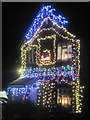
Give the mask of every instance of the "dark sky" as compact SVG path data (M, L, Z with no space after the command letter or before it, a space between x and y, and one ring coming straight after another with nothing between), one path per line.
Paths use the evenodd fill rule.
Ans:
M43 1L42 3L36 2L38 3L33 3L31 2L27 3L21 2L23 3L13 3L7 2L9 3L3 3L2 16L2 53L2 57L3 65L2 63L3 71L12 71L14 68L14 70L20 66L20 50L19 45L28 29L33 21L38 12L43 4ZM88 11L89 11L88 7L88 3L69 3L64 3L60 2L58 3L53 2L55 3L47 3L50 5L54 8L56 9L56 13L60 14L65 17L68 21L69 22L66 26L67 30L73 34L75 34L81 41L81 63L82 73L84 73L85 72L87 74L85 70L83 69L86 69L87 61L87 54L88 36L88 15L89 15ZM85 80L85 75L84 78Z

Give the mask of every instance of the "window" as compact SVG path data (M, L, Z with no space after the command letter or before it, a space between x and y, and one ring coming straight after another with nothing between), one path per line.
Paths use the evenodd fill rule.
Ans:
M29 54L29 63L32 62L32 49L30 49Z
M71 45L68 45L68 58L71 58Z
M57 59L61 59L61 47L62 46L58 45L57 54Z
M62 60L66 60L70 58L71 58L71 45L65 45L63 46L59 44L57 48L57 60L62 59Z
M34 48L30 48L29 55L29 63L34 62L35 62L36 49Z
M61 104L62 106L67 107L69 105L71 105L71 97L65 93L63 93L61 94L59 89L57 89L57 104ZM64 92L65 92L65 91L64 90Z
M30 64L35 64L36 58L35 59L36 53L36 48L35 47L31 47L27 50L26 55L26 64L27 68Z
M62 46L62 60L66 60L68 58L67 55L67 46Z

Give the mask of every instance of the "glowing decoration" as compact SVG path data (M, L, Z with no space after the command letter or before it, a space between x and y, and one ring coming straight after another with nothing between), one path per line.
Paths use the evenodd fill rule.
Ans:
M25 36L27 40L28 40L33 37L34 34L41 24L41 20L42 22L45 18L50 17L54 22L58 23L59 22L62 26L66 24L67 23L69 22L65 20L65 18L60 15L56 16L54 15L53 11L55 11L55 9L51 9L51 6L42 6L42 7L34 20L26 35Z
M64 106L71 105L71 98L67 97L62 97L62 105Z
M67 58L67 50L66 46L63 46L62 49L62 60L68 59Z
M68 44L68 58L71 58L71 49L72 49L70 44L69 46Z
M62 46L59 44L58 43L57 50L57 60L61 60L60 59L64 60L71 59L71 45L63 46ZM66 48L63 48L64 47Z
M32 38L28 41L25 43L28 44L30 43L31 44L35 39L36 38L39 36L38 33L43 25L44 22L48 19L53 23L60 29L61 29L65 32L70 36L70 38L75 38L75 35L72 34L67 31L66 28L65 29L62 25L61 27L56 23L49 17L46 18L42 21L40 26L34 34ZM61 38L62 37L69 40L69 38L66 36L65 38L62 34ZM56 32L57 34L59 33L57 32ZM73 39L70 39L71 40ZM22 47L23 47L23 46L22 45Z
M40 29L42 26L45 20L49 19L53 22L49 17L47 18L45 18L43 22L41 24L40 28L37 30L32 39L31 38L29 42L28 40L25 44L22 44L21 49L21 60L22 58L21 68L24 69L26 68L26 52L28 49L29 48L26 49L25 46L28 45L32 44L32 42L39 36L38 33L40 30ZM67 37L63 37L63 34L61 37L65 38L63 39L72 40L73 41L72 37L76 37L75 36L68 32L67 32L66 28L63 28L63 25L61 28L56 22L55 25L59 28L65 30L63 31L68 33L66 34L69 34L71 37L71 39ZM53 30L60 36L60 35L55 29L51 28L47 28L46 30L48 30L52 29ZM38 50L36 50L36 56L38 54ZM35 47L37 46L36 44ZM42 31L42 30L41 29L41 31ZM33 46L34 45L32 45L32 46ZM36 61L37 61L37 60L36 59Z
M37 93L37 89L39 89L39 87L36 82L36 87L35 87L32 85L31 87L30 85L25 85L25 87L20 87L18 88L18 87L13 87L12 85L11 87L8 87L8 89L7 89L7 94L9 96L9 99L12 99L12 100L19 100L20 101L20 100L25 100L28 99L28 100L32 100L32 101L36 102L36 98L37 98L36 92ZM19 97L17 98L17 96ZM11 94L12 94L12 97ZM12 93L13 93L13 94Z
M37 53L37 45L31 45L29 43L26 49L24 45L24 47L21 47L21 69L26 69L26 53L30 48L35 47L36 49L36 55Z
M67 99L65 99L65 104L67 104Z
M41 61L49 61L50 59L51 58L47 57L44 58L43 54L41 57Z
M51 35L53 36L46 36L45 38L41 38L37 39L39 47L38 51L39 51L37 55L36 56L37 61L36 59L37 66L38 65L40 66L45 65L51 65L55 64L56 60L56 49L55 45L56 39L56 35ZM53 61L50 61L42 62L40 58L41 51L41 47L40 42L42 40L53 39L51 38L55 39L53 41L53 48L54 46L53 51L54 57ZM51 55L49 51L51 50L47 51L49 52L49 55L50 57Z
M71 96L66 95L68 96L63 95L58 92L57 99L57 103L63 105L63 106L67 106L72 104L73 112L79 113L81 112L82 98L83 87L80 86L80 40L76 40L74 35L69 32L63 27L67 22L64 17L63 17L59 15L58 16L54 15L54 13L55 9L52 9L51 6L43 6L37 15L27 33L24 38L26 38L21 47L21 69L19 70L20 78L15 81L17 81L22 78L37 78L37 85L36 87L30 86L26 86L23 88L18 88L20 89L15 88L11 88L11 91L7 91L10 92L12 91L12 98L14 101L15 97L15 96L22 95L22 100L29 99L34 100L34 96L33 98L34 92L36 95L36 91L38 91L37 105L41 105L41 96L43 101L42 103L43 107L48 107L52 108L52 104L55 104L55 101L53 101L53 98L56 98L56 93L52 90L56 87L56 83L58 86L63 84L67 85L72 88L72 98L71 100ZM27 69L27 52L31 50L33 49L31 48L35 48L36 54L35 59L36 65L39 67L28 67ZM46 48L45 47L43 51L41 43L43 41L49 41L49 42L53 41L52 45L53 45L52 51L48 48L49 49ZM56 64L58 59L61 59L61 61L65 60L69 60L70 64L68 65L61 66L57 67L55 66ZM57 45L57 37L59 37L63 40L68 40L70 44L66 45L68 46ZM44 28L45 25L49 24L49 20L51 22L52 26L53 27ZM39 36L46 32L51 34L50 35L46 35L43 37ZM52 52L53 50L53 60L52 57ZM45 57L44 54L48 54ZM41 86L42 90L38 88L40 88ZM35 43L36 41L37 45ZM57 60L56 58L57 55ZM30 91L27 90L29 89Z
M62 60L66 60L67 58L67 54L63 54L62 56Z
M62 34L57 31L52 27L48 28L44 28L39 31L39 33L40 33L44 31L48 31L52 30L53 31L58 35L64 39L71 40L73 39L71 38L70 38L67 36L62 35ZM62 27L61 29L63 29ZM66 32L65 30L64 32Z
M19 69L18 72L19 74L23 73L25 69Z
M43 54L45 54L46 57L44 57L44 55L41 56L41 62L43 62L50 61L50 50L46 49L48 50L43 50ZM49 56L47 56L48 54Z
M60 104L64 106L64 107L68 107L68 105L71 105L71 97L66 94L62 93L61 93L59 89L57 89L57 104Z
M64 67L63 66L59 67L44 68L39 69L38 67L36 68L34 68L30 67L30 69L26 69L26 71L22 72L20 77L23 78L28 77L29 78L33 78L37 77L38 80L49 82L51 80L55 81L53 80L56 79L54 80L58 83L56 84L61 84L63 82L69 85L72 85L73 81L72 83L72 78L74 78L74 72L71 67L72 66L68 65ZM63 79L62 77L63 75ZM39 85L39 82L38 83Z
M61 59L61 47L62 46L58 45L57 52L57 60L60 59Z

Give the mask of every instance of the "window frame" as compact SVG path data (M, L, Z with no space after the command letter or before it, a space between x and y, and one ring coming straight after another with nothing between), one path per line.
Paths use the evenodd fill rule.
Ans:
M66 61L72 58L68 56L70 55L71 57L71 52L70 54L71 50L69 52L69 49L71 45L72 44L66 44L64 45L58 44L57 47L57 61L62 60L62 61ZM65 48L66 46L67 52L67 59L62 59L62 55L63 51L62 51L64 46ZM59 53L58 50L60 46L61 48L61 52ZM60 58L58 54L62 54L61 55Z

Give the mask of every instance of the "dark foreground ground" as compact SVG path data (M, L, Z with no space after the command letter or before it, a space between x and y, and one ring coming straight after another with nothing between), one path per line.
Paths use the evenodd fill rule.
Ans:
M2 120L12 120L21 119L36 118L48 118L48 119L50 118L59 119L57 118L61 119L61 118L66 120L70 118L73 119L77 119L87 117L82 114L80 114L66 113L68 112L59 106L55 107L57 108L52 109L51 113L50 110L47 108L39 108L29 101L28 103L28 101L22 102L24 101L20 102L16 103L18 102L10 102L9 100L8 104L6 104L2 105Z

